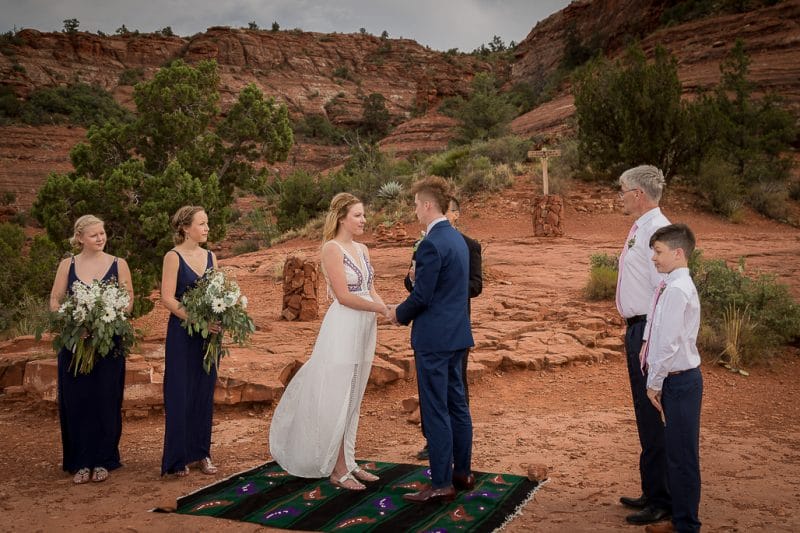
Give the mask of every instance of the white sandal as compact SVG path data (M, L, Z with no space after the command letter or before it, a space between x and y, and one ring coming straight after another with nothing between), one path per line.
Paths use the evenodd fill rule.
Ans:
M91 478L91 473L89 468L80 468L75 474L72 481L76 484L83 484L89 482Z
M93 469L91 480L94 482L102 482L109 478L109 473L107 469L103 467L97 467Z
M217 473L218 469L211 461L210 457L207 457L199 461L200 470L204 474L209 475L213 475Z
M366 486L359 482L350 472L341 477L337 479L333 477L330 478L330 482L335 486L348 490L354 490L358 491L366 489ZM355 486L347 486L346 483L351 482L355 484Z
M369 482L374 482L380 480L379 476L378 476L360 468L361 467L357 467L350 472L360 481Z

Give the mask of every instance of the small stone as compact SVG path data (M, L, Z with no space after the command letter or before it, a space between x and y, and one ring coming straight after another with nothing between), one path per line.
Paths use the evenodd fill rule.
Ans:
M529 480L539 482L543 481L548 479L548 470L547 466L539 463L534 463L528 465L528 472L527 476Z

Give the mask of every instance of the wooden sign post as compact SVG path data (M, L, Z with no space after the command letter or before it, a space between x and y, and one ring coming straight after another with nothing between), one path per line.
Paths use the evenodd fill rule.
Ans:
M562 151L558 150L541 149L529 151L527 155L529 160L537 157L541 159L542 164L543 194L533 199L532 212L534 231L535 236L563 236L563 218L564 208L563 199L558 195L550 195L548 177L548 158L560 156Z
M548 170L548 157L556 157L561 155L561 151L558 149L547 150L549 149L542 149L540 150L532 150L527 153L528 159L531 160L536 157L541 158L543 182L543 195L549 195Z

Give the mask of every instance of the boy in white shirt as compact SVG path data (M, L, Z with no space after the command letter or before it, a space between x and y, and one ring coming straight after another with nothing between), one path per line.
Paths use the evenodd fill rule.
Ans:
M658 229L649 240L654 253L652 259L658 272L667 275L654 294L652 310L649 314L640 359L643 372L647 368L647 396L665 421L665 443L669 489L672 497L672 521L647 526L646 531L654 533L675 531L684 532L699 532L701 524L698 517L700 494L699 435L703 382L699 367L701 361L696 345L700 321L700 304L696 288L691 278L687 263L695 247L695 236L687 225L673 224Z

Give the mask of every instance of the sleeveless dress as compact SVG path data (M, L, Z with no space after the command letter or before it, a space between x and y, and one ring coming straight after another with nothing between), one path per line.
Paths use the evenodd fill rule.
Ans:
M204 340L198 333L191 337L181 325L181 319L170 313L165 344L165 368L163 389L165 412L165 432L161 471L162 475L181 471L188 465L210 456L213 408L213 397L217 374L216 367L212 365L211 373L207 374L203 368ZM175 298L179 301L186 290L192 288L200 278L176 250L170 250L178 255L179 261ZM208 252L207 269L213 268L212 253Z
M287 387L273 415L269 435L270 453L280 466L294 476L314 478L331 476L340 448L344 440L344 455L348 471L355 469L355 443L361 403L368 380L375 351L377 327L376 313L352 309L341 304L334 298L322 322L318 336L310 358L298 371ZM349 292L372 302L370 292L375 273L362 249L359 260L355 259L340 245L344 254L343 260Z
M102 467L110 471L121 467L119 448L122 426L121 411L125 377L125 354L116 346L104 357L97 357L91 371L87 374L76 374L69 368L73 354L68 348L62 348L58 354L57 367L58 376L57 389L63 453L63 469L73 474L82 468ZM84 283L76 276L74 258L71 262L68 277L68 293L72 295L74 282ZM118 277L117 257L103 277L103 282Z

